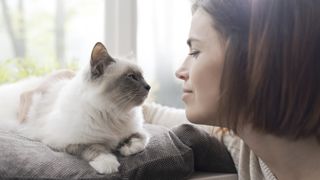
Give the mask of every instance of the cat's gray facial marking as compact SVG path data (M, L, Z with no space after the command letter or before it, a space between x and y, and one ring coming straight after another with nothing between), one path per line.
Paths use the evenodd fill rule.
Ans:
M133 105L138 105L142 104L145 99L146 98L151 87L147 83L140 72L135 71L131 69L128 70L122 75L118 82L119 86L118 87L119 92L121 92L127 98L129 103L133 103Z
M108 90L107 88L107 93L111 95L114 102L116 102L118 107L122 107L122 108L126 109L141 105L146 98L148 94L151 87L150 86L145 80L142 75L141 71L137 68L133 66L131 67L127 67L127 68L118 78L113 80L109 85Z
M136 65L134 63L119 59L112 58L107 52L106 48L100 43L97 43L92 51L91 62L91 72L89 76L88 80L92 82L91 86L99 86L100 92L104 94L98 96L106 98L106 102L111 102L119 108L127 110L137 106L141 105L146 98L148 94L151 87L147 83L143 77L141 69Z

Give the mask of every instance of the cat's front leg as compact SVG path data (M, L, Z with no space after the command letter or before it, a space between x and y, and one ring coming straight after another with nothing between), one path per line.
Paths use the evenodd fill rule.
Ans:
M131 136L125 139L124 141L120 142L118 148L121 155L125 156L129 156L140 152L144 150L146 146L149 141L149 134L144 131L140 131L131 135Z
M108 174L116 172L118 172L118 168L120 165L120 164L117 159L116 156L111 153L102 153L88 163L97 171L101 174Z
M49 137L48 137L41 139L41 142L45 144L52 149L56 151L65 151L65 150L69 144L70 143L65 142L62 140L60 139L62 138L57 138L53 136Z
M98 172L101 174L108 174L116 172L118 172L118 167L119 169L120 164L117 159L115 155L108 151L105 147L105 146L98 144L93 144L84 149L82 153L81 154L82 158L88 161L91 166Z

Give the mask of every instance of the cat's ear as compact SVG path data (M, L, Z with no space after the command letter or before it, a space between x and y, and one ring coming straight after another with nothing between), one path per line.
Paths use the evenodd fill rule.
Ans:
M107 50L103 44L99 42L97 42L94 47L91 54L91 58L90 62L91 68L91 74L93 78L96 78L100 76L104 73L104 69L110 64L113 62L115 62L111 56L109 55Z

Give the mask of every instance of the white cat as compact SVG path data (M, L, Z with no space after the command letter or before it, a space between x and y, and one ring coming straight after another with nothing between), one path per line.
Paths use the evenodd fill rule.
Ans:
M19 124L17 117L21 93L35 88L45 81L41 78L30 79L13 84L3 85L0 89L0 123L2 128L13 128L18 127L19 132L25 136L32 139L38 140L58 151L65 151L72 154L78 155L88 161L90 165L100 173L110 173L118 171L119 163L111 151L117 150L123 155L128 156L142 151L145 147L149 139L148 135L143 128L143 117L140 105L144 102L148 94L150 87L145 81L138 66L131 62L114 58L109 55L106 48L101 43L97 43L94 47L92 51L90 63L85 66L71 79L62 79L51 82L45 92L41 92L33 94L31 106L25 122Z

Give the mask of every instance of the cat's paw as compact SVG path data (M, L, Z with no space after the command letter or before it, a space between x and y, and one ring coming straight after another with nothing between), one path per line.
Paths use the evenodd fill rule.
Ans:
M89 163L98 173L103 174L108 174L116 172L118 172L118 167L119 169L120 164L117 159L113 154L101 154L99 155L91 161Z
M119 151L121 155L125 156L129 156L140 152L144 150L148 142L149 138L147 134L143 134L138 137L132 137L129 141L129 142L125 144L121 147L120 147Z

